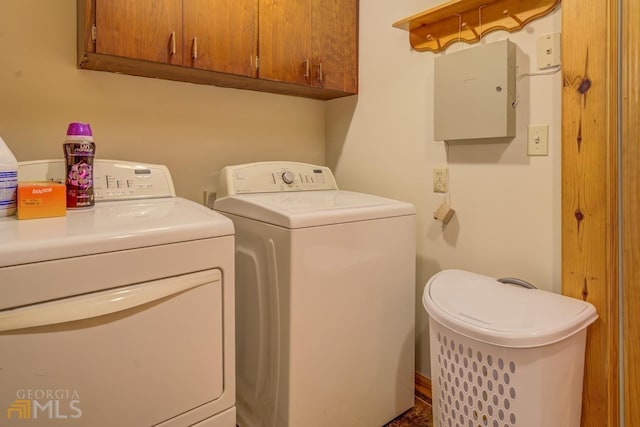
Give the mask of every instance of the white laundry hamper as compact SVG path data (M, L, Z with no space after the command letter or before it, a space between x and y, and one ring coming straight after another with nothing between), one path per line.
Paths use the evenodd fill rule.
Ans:
M587 326L597 319L596 309L590 303L551 292L503 283L493 278L461 270L445 270L433 276L424 287L423 303L429 315L434 427L576 427L580 425L585 344Z

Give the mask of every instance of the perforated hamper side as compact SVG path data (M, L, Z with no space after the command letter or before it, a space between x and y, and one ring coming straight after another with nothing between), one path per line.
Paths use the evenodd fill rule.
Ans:
M563 340L549 345L526 348L512 348L499 346L466 337L444 326L430 316L429 320L434 421L434 426L461 427L579 427L580 419L586 328Z

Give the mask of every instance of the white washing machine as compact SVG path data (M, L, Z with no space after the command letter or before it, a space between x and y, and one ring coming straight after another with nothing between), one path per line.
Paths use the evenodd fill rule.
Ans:
M415 210L411 204L365 194L339 190L329 168L299 163L266 162L226 167L221 172L217 198L213 207L233 220L236 233L236 296L238 423L240 427L370 427L381 426L414 405L415 225Z
M164 426L235 427L234 248L233 224L227 218L193 202L176 197L169 171L163 166L97 159L94 168L96 204L93 208L67 211L66 217L22 220L12 217L0 218L0 405L4 426L47 426L62 422L66 426ZM18 172L19 180L64 180L64 162L56 160L21 163Z

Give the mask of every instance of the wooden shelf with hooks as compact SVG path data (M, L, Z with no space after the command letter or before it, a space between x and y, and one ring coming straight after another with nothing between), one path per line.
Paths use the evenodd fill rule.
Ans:
M534 20L550 13L559 5L561 0L453 0L394 23L394 27L409 31L410 44L416 51L426 51L439 52L447 48L451 44L461 40L467 43L476 43L485 35L491 31L500 30L514 32L522 29L525 25Z

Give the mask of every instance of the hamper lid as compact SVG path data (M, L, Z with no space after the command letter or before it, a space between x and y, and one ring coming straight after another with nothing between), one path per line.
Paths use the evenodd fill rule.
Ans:
M495 278L460 270L445 270L433 276L426 285L423 296L423 303L430 317L445 326L464 336L487 343L505 347L535 347L551 344L567 338L583 329L597 319L596 309L588 302L540 289L528 289L514 285L501 283Z

